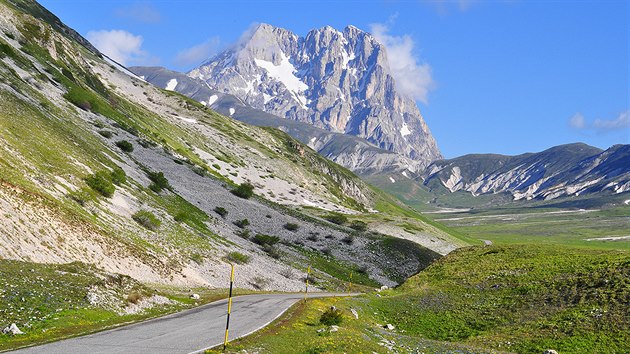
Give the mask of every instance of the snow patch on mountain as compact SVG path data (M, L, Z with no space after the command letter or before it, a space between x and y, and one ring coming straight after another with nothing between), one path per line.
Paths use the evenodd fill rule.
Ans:
M165 88L165 90L167 90L174 91L178 84L178 82L177 80L173 78L174 79L169 80Z
M216 95L211 95L208 100L207 103L208 106L210 106L218 100L218 96Z
M256 65L266 70L269 76L270 77L280 82L291 92L298 103L306 109L307 100L302 93L310 88L294 74L297 71L289 58L283 52L280 53L281 59L280 65L277 66L272 62L256 58L253 59Z
M405 137L411 134L411 130L408 127L406 123L403 123L402 128L400 130L400 134L404 137Z

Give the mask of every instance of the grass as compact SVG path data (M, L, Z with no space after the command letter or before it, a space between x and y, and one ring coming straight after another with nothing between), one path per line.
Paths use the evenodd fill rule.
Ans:
M249 262L251 257L247 255L243 254L239 252L234 251L227 254L226 259L230 262L232 262L238 264L245 264Z
M630 256L627 252L586 250L579 248L552 246L502 246L472 247L456 251L436 262L398 288L356 298L340 299L316 299L300 303L270 326L250 336L230 344L228 352L320 353L409 352L441 353L448 352L481 353L494 352L542 353L545 349L554 349L561 353L625 353L630 351L630 313L626 310L630 297ZM324 326L318 322L322 315L332 304L343 312L343 321L338 332L316 332ZM384 331L383 324L394 324L395 331ZM359 316L358 321L349 313L354 308Z
M458 232L472 238L489 240L498 244L551 244L576 246L601 249L617 249L630 250L630 240L606 241L589 240L603 237L616 236L627 236L630 211L630 207L625 206L605 209L585 210L575 210L543 208L510 208L473 211L465 213L433 214L436 221L444 223Z

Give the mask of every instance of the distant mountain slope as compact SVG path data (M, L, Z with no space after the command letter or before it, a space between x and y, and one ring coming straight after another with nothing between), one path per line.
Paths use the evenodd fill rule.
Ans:
M329 26L311 31L304 37L300 37L286 30L261 23L243 40L233 47L217 55L189 73L190 77L201 79L216 90L232 94L253 107L283 118L304 122L327 130L361 137L380 148L398 153L411 159L413 163L408 167L413 171L419 171L434 160L441 157L435 142L414 101L397 91L395 82L390 73L386 50L373 36L352 26L348 26L341 32Z
M605 151L579 143L554 147L539 153L530 153L516 156L486 155L467 155L453 159L436 161L429 166L422 176L425 185L432 186L437 182L451 192L466 191L476 195L507 192L513 196L514 200L551 199L566 196L603 192L621 193L630 190L630 145L616 145Z
M212 89L203 81L191 78L184 74L160 67L129 67L131 71L145 80L159 87L172 90L194 99L220 113L252 125L277 128L284 131L329 159L359 174L368 175L394 170L404 171L415 164L411 158L380 148L359 137L318 128L310 124L278 117L258 109L254 108L235 96Z

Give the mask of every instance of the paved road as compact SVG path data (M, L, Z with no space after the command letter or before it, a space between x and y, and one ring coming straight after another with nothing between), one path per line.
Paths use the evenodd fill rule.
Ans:
M226 318L227 300L224 299L193 309L151 320L93 334L20 350L13 352L23 354L31 353L62 354L87 353L91 354L112 353L166 353L170 354L199 352L223 343ZM230 340L247 335L265 326L279 316L292 305L303 298L303 294L258 294L233 297L232 312L230 323ZM346 294L312 293L308 297L337 296L345 296Z

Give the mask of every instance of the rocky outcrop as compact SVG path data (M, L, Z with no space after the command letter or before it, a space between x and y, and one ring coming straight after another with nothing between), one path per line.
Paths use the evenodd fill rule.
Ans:
M414 101L396 91L396 84L390 73L386 50L373 36L352 26L346 27L342 32L327 26L310 32L304 37L300 37L286 30L262 23L236 46L221 53L188 73L190 77L203 80L213 89L231 94L253 107L283 118L304 122L326 130L358 136L382 149L395 152L410 159L408 168L413 171L419 171L431 162L441 157L435 142Z

